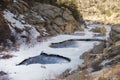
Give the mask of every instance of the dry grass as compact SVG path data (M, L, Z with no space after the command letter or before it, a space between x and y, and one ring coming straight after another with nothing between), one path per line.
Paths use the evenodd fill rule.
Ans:
M7 54L2 54L4 55L0 56L0 59L9 59L13 57L13 55Z
M89 20L97 20L98 22L102 22L108 24L108 23L115 24L119 24L120 22L120 7L119 3L120 5L120 0L80 0L81 2L80 8L81 14L82 14L84 19Z
M120 44L120 40L116 42L115 41L115 46L119 46Z
M106 69L101 70L99 73L93 80L120 80L120 63L112 67L111 68L106 70Z
M117 64L117 65L110 67L112 68L103 69L97 72L89 73L89 71L88 70L78 71L64 78L60 79L57 78L56 80L120 80L120 63Z

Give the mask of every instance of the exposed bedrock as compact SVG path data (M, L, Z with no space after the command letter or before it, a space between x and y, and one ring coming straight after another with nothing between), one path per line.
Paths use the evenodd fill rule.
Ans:
M3 0L0 2L1 14L1 31L2 33L0 34L1 36L1 41L5 41L6 39L10 39L11 34L13 34L14 39L19 40L25 38L27 42L30 41L31 38L30 37L33 33L33 29L35 28L38 33L40 33L37 38L41 39L42 37L53 36L60 34L69 34L75 32L73 31L78 31L83 30L84 25L77 21L74 17L72 13L68 8L64 7L59 7L48 4L43 4L38 1L34 1L18 0ZM8 20L8 15L12 15L12 18L15 20ZM22 35L25 33L27 35ZM16 24L20 24L19 26ZM15 21L16 19L16 22L12 22ZM82 22L84 22L83 20ZM9 28L8 26L9 24ZM34 33L36 33L35 31ZM41 41L40 39L39 41ZM82 20L82 17L81 18ZM4 26L6 27L3 27Z
M50 35L54 35L62 33L72 33L76 30L84 30L81 28L82 24L81 24L76 20L75 19L73 16L73 15L69 9L64 7L60 8L52 5L46 4L42 4L38 2L33 1L32 5L33 6L29 5L28 1L18 0L16 1L18 2L13 2L13 4L8 6L8 9L15 14L19 16L20 14L24 15L24 18L27 24L28 22L29 24L37 26L36 28L41 34L42 30L42 29L46 29L46 32L50 34Z

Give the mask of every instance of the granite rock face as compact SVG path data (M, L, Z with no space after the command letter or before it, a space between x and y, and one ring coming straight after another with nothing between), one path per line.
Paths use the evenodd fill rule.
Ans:
M36 13L37 14L32 13L31 18L32 16L33 21L30 21L30 19L27 19L29 23L36 22L33 24L43 24L45 25L41 25L51 34L54 35L62 33L72 33L76 30L82 30L80 26L81 25L77 23L77 22L72 15L72 13L66 8L59 8L51 5L45 4L36 4L36 5L32 7L32 11ZM42 16L44 20L44 21L37 20L39 21L41 22L37 22L35 21L37 18L35 19L34 15L35 17L35 15L39 16ZM29 13L27 17L26 15L26 18L29 18ZM39 26L40 28L40 25Z
M111 38L113 42L119 41L120 39L120 25L118 24L119 25L114 25L111 29L110 38Z

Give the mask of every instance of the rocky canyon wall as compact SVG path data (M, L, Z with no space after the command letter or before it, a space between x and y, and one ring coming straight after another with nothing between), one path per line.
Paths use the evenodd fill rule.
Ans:
M54 1L53 2L49 1L42 1L44 2L37 0L30 0L32 1L26 0L2 0L0 3L0 11L1 9L0 18L1 16L0 25L1 25L0 28L1 34L0 32L1 37L0 35L1 44L5 42L6 41L10 40L9 42L13 43L13 40L12 40L14 37L14 42L19 41L17 40L22 40L25 42L31 42L29 41L33 38L40 40L38 41L42 41L40 39L44 38L42 37L54 36L58 34L67 34L72 33L75 31L83 30L82 26L82 22L84 27L84 22L81 16L81 21L76 20L76 19L73 15L72 11L68 8L61 5L60 6L56 5ZM10 39L11 37L12 35L12 39ZM53 4L54 2L54 6Z

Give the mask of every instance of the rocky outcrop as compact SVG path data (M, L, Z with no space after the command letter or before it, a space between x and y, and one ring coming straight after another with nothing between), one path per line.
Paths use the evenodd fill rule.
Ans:
M120 50L119 51L120 47L120 35L119 37L120 33L120 26L119 25L115 25L111 27L110 38L107 42L107 45L106 44L105 42L100 44L96 46L91 50L85 53L81 56L85 61L85 63L89 65L90 63L90 65L96 63L94 64L101 65L102 63L102 66L110 65L110 66L115 64L120 61L120 54L119 56ZM106 46L108 45L109 43L109 46Z
M119 31L120 26L118 25L114 26L112 26L110 34L110 38L111 40L106 43L109 44L109 46L105 45L107 44L105 43L102 43L96 46L91 50L83 54L83 55L80 57L84 59L86 66L91 67L92 67L95 71L97 67L99 71L99 69L98 67L104 66L102 67L104 67L108 65L110 66L115 65L119 62L120 62L120 53L119 55L120 51L119 48L120 50L120 39L118 35L119 35L120 29ZM94 66L97 65L96 67Z
M28 4L29 3L27 3L22 0L17 0L17 1L12 3L8 5L7 6L7 7L10 11L16 15L20 16L18 15L23 14L28 11L29 11L30 7Z
M30 10L31 15L27 14L26 18L25 16L27 22L34 25L38 25L39 27L36 28L39 30L39 28L43 27L44 28L49 32L47 33L54 35L64 33L72 33L76 30L81 30L80 25L74 18L72 15L72 13L66 8L60 8L50 5L46 4L42 4L38 3L39 4L34 4L34 6L32 8L32 13ZM42 16L40 17L44 19L42 20L38 20L41 18L37 16Z
M2 43L6 43L7 42L7 38L8 40L11 36L11 31L9 26L4 18L2 14L2 12L0 12L0 45Z
M29 1L25 0L2 0L2 2L0 2L0 4L2 7L0 7L1 9L1 13L4 13L0 15L1 19L1 23L0 25L2 26L0 29L1 33L2 31L0 38L0 42L6 42L4 41L9 40L12 42L17 43L16 40L17 41L23 42L27 42L30 43L30 40L34 38L35 39L39 41L44 37L50 36L54 36L58 34L67 34L72 33L77 30L84 30L81 28L82 24L77 21L74 17L71 11L67 8L61 5L61 7L56 6L52 5L51 1L50 0L50 4L44 4L40 1L34 0ZM3 2L4 4L5 5L1 5ZM18 44L22 44L20 43L18 43ZM47 2L49 2L48 0ZM82 20L82 17L81 18ZM20 40L21 38L21 41Z
M73 16L73 15L69 9L68 11L68 8L63 7L61 8L47 4L43 4L39 3L39 1L37 2L31 1L31 3L27 3L29 2L27 1L17 0L17 2L15 2L11 5L8 5L8 8L10 11L18 16L21 14L24 15L24 20L25 18L26 23L33 25L35 25L37 30L40 32L42 36L44 36L43 34L45 30L49 35L54 35L66 33L72 33L76 30L84 30L81 27L82 24L81 24L76 20L75 19ZM31 4L33 5L31 6L30 4Z
M120 39L120 25L118 24L119 25L114 25L111 29L110 37L113 42L119 41Z
M80 58L84 59L84 63L78 67L78 69L68 74L67 77L63 77L67 80L71 80L69 79L74 80L74 79L76 80L80 80L80 79L84 80L88 79L86 80L106 80L110 79L113 80L114 77L115 80L119 80L120 79L119 75L120 77L120 68L119 70L120 64L120 40L119 36L115 36L118 35L119 35L120 29L119 31L120 27L119 25L113 25L110 34L110 38L111 40L107 42L107 44L109 44L109 46L106 45L106 43L106 42L103 42L98 45L97 45L91 50L84 53ZM97 75L96 73L97 71Z

